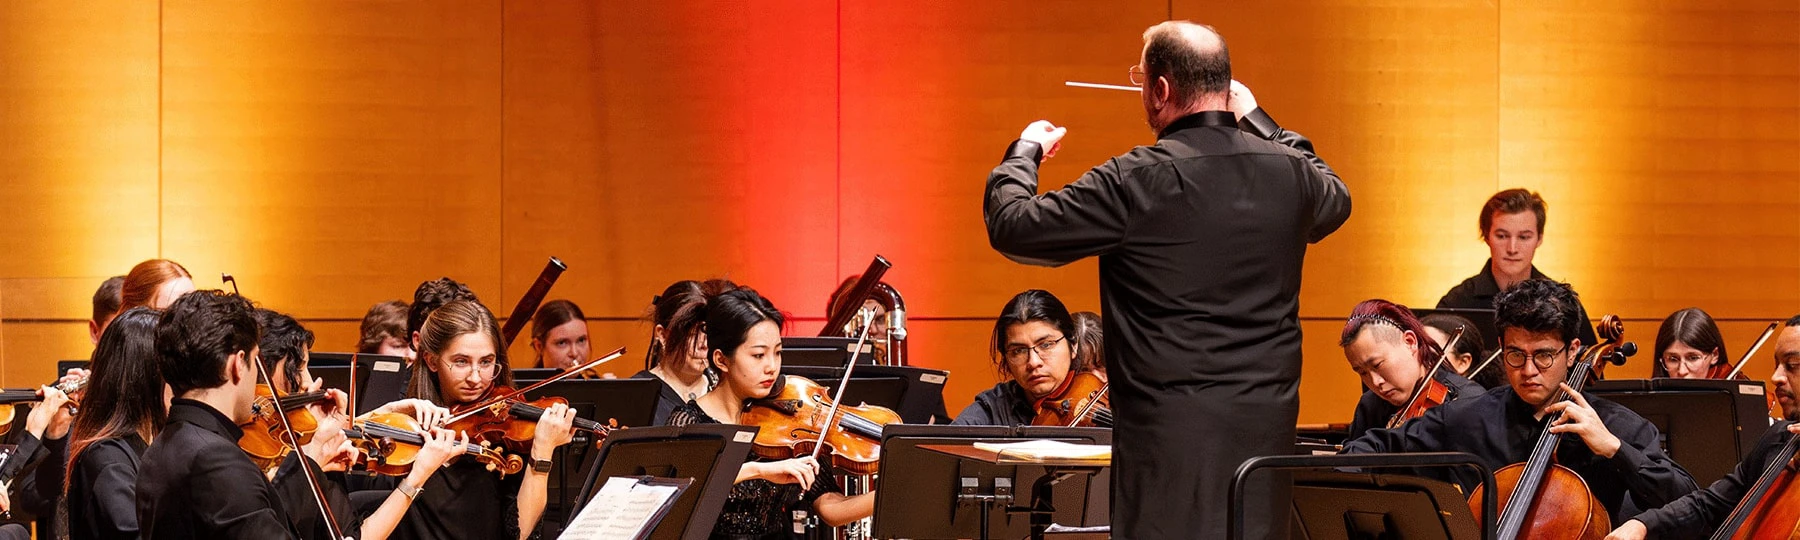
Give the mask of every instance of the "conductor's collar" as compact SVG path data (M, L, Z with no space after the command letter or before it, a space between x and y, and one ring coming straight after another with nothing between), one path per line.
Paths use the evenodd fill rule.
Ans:
M1202 111L1179 118L1164 128L1159 134L1159 138L1165 138L1178 131L1186 129L1201 127L1237 127L1237 122L1234 114L1228 111Z

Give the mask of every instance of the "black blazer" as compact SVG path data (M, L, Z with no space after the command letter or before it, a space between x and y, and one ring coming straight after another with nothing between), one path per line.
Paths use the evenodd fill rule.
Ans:
M144 538L278 539L298 537L276 490L236 444L243 432L224 415L202 402L175 398L170 407L167 426L142 455L136 487L137 519Z
M68 490L69 533L71 540L138 539L139 534L135 497L140 457L145 451L146 443L135 435L105 439L88 446L71 466Z

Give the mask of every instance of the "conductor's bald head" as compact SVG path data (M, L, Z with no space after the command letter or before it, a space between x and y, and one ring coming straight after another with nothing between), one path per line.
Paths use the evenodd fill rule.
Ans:
M1144 34L1145 46L1140 64L1145 76L1143 99L1151 127L1158 131L1174 120L1191 113L1207 110L1227 110L1232 77L1228 51L1224 39L1210 27L1187 21L1167 21L1148 28Z

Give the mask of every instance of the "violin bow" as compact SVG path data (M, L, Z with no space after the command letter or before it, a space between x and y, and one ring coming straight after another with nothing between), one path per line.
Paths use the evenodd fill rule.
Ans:
M1771 337L1778 327L1778 323L1771 322L1762 334L1750 347L1724 379L1732 379L1738 376L1749 360Z
M1501 349L1497 349L1481 364L1473 370L1468 373L1467 377L1471 379L1478 374L1494 363L1504 350L1502 347Z
M486 399L474 406L469 407L465 412L447 418L443 423L447 425L474 415L496 404L505 402L533 390L582 372L623 356L626 350L623 346L610 353L594 359L584 364L572 367L536 383L504 394Z
M828 434L837 423L836 418L844 394L858 357L864 348L873 320L873 314L862 310L863 325L859 336L852 349L850 357L834 393L831 406L827 410L825 428L820 431L810 455L816 460Z
M313 498L325 521L329 533L333 539L347 539L340 524L325 501L325 496L313 468L304 463L305 458L298 437L287 418L286 409L281 403L280 392L273 383L271 376L258 358L248 358L255 368L260 379L270 387L270 399L274 406L274 413L285 433L287 441L293 451L301 454L302 461L300 468L312 492ZM232 286L234 295L243 298L234 277L227 273L221 273L221 279Z

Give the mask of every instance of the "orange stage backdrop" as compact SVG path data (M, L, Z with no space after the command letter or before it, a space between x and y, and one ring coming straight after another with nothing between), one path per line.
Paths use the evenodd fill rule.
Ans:
M378 300L407 297L419 281L447 275L470 283L495 312L506 313L550 254L571 264L552 296L577 300L591 317L597 352L624 344L633 350L618 372L636 371L648 329L636 321L652 295L673 279L724 276L757 287L799 318L796 333L816 331L829 290L879 252L897 263L889 278L909 299L915 363L953 371L948 397L953 411L995 380L985 338L1001 303L1024 287L1050 288L1079 310L1098 308L1094 263L1027 269L987 248L979 205L983 176L1026 122L1045 117L1072 129L1063 152L1044 169L1047 186L1060 186L1100 160L1152 139L1133 94L1062 87L1064 79L1122 83L1148 25L1174 16L1214 24L1229 40L1238 74L1282 123L1307 134L1352 187L1356 211L1344 229L1310 251L1302 307L1307 338L1302 421L1347 421L1357 386L1334 343L1341 319L1355 301L1378 296L1420 306L1476 270L1486 254L1475 229L1476 209L1490 192L1517 185L1541 191L1552 203L1540 268L1577 285L1591 311L1628 317L1628 335L1647 345L1662 315L1695 304L1722 318L1729 345L1740 350L1765 323L1800 310L1800 6L1790 0L1633 2L1342 0L1240 3L1192 1L794 2L165 2L5 3L0 13L0 383L16 387L48 381L54 360L87 356L87 300L98 281L154 256L180 260L209 288L222 270L238 276L248 296L304 319L319 335L318 350L348 350L363 310ZM1651 365L1641 358L1620 371L1642 377ZM1766 353L1747 372L1767 377ZM515 366L529 361L523 344L513 348Z

